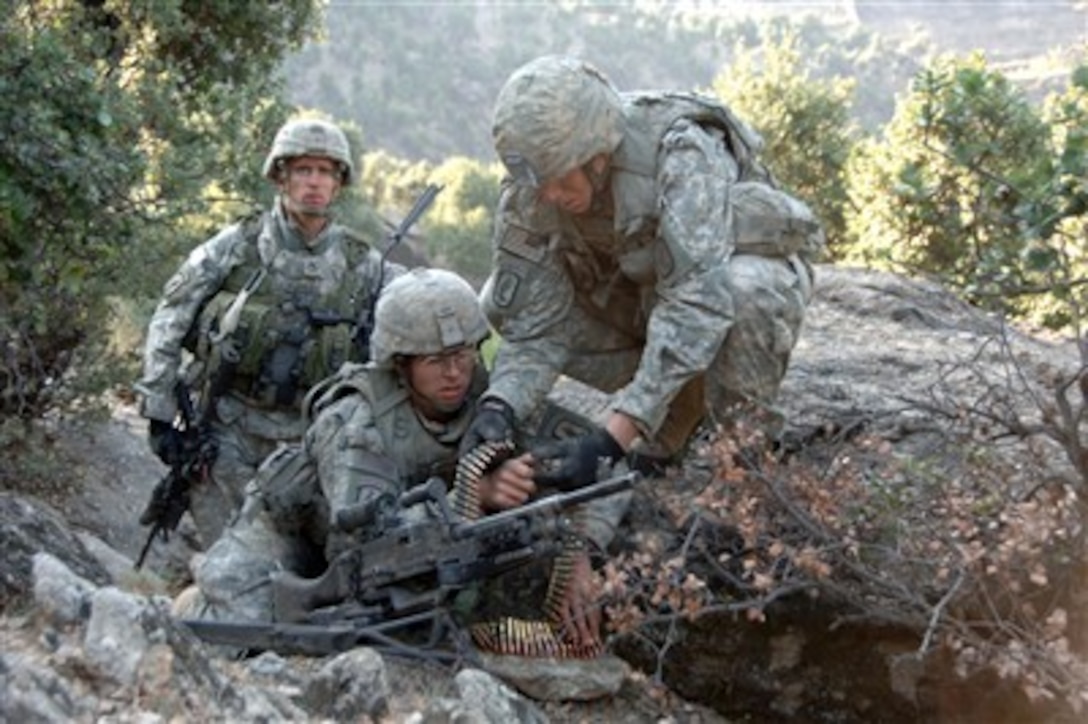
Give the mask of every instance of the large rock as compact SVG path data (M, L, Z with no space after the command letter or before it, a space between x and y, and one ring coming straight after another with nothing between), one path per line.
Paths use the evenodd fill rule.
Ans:
M5 551L0 561L0 614L20 603L25 603L32 586L33 556L39 552L49 552L80 576L94 583L105 584L111 581L108 572L88 550L58 511L33 499L6 492L0 492L0 550Z
M985 381L963 373L947 376L955 369L973 368L990 374L989 381L1004 380L1011 352L1023 363L1027 381L1039 386L1043 368L1076 370L1079 360L1074 342L1049 342L1003 326L998 319L969 306L938 285L881 272L825 266L818 266L816 291L779 397L793 429L810 432L817 429L865 430L893 440L903 453L925 451L925 442L942 432L916 402L931 401L933 392L944 384L966 401L982 397Z
M127 563L101 550L91 555L70 528L73 520L132 559L147 534L135 520L158 471L138 428L125 436L126 455L144 455L147 471L123 487L109 463L109 442L126 431L113 428L80 454L104 458L82 470L75 512L61 513L30 499L0 492L0 613L0 637L0 719L15 721L127 720L290 721L358 716L422 722L456 721L581 721L600 716L610 721L718 721L691 701L708 704L729 717L751 721L900 722L922 720L1032 720L1032 712L984 678L962 686L933 677L916 654L919 642L913 631L853 623L849 611L806 595L786 597L767 609L767 622L751 624L731 610L613 640L613 650L634 667L616 694L581 706L568 688L533 688L537 669L528 661L519 688L540 698L535 703L480 670L465 669L455 682L451 672L383 660L361 649L328 661L266 656L243 662L225 662L168 619L160 602L125 592L127 582L116 580ZM902 456L924 455L944 447L942 464L960 465L945 422L925 407L946 393L977 401L988 391L979 373L1004 373L1011 349L1023 383L1042 390L1051 371L1077 369L1076 346L1032 338L1001 327L998 321L963 304L939 287L884 273L820 267L817 291L781 395L791 434L817 452L835 453L838 444L861 431L880 435ZM623 536L635 540L664 540L674 532L653 500L661 491L698 485L672 479L651 481L637 500ZM598 418L608 407L608 398L572 384L557 391L556 399L573 393L579 413ZM658 674L683 701L648 688L649 677ZM704 539L730 544L730 530L704 530ZM1057 453L1052 458L1056 478L1069 474ZM33 554L49 552L37 561L38 582L32 586ZM38 606L11 606L34 595ZM1001 452L1015 456L1020 449L1010 443ZM595 682L581 681L585 690L600 690ZM684 473L707 474L695 465ZM498 675L515 682L510 670Z

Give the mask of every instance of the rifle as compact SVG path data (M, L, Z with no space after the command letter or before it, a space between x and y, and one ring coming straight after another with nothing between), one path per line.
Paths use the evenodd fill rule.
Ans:
M180 380L174 389L182 419L180 430L182 449L171 465L169 472L156 484L149 501L139 519L140 524L152 526L134 565L135 570L140 569L156 536L160 536L164 542L168 540L170 533L176 530L181 518L189 507L189 489L192 482L204 479L209 473L217 453L217 445L206 423L206 413L197 421L187 385Z
M641 476L631 471L569 492L555 493L521 506L472 521L455 519L446 501L446 484L436 477L400 496L400 509L428 500L436 502L442 519L399 523L375 538L357 545L337 556L321 576L309 580L284 571L273 575L273 623L239 623L187 619L180 621L206 642L237 647L324 656L365 644L394 653L437 658L450 655L439 650L442 641L460 634L449 610L459 591L545 556L559 554L568 538L577 534L567 513L574 506L630 489ZM431 625L425 642L417 646L403 641L397 635L420 633L420 624Z
M373 329L373 320L378 298L384 285L385 263L390 252L403 241L411 228L428 209L443 187L435 184L428 184L414 203L412 208L389 237L389 241L380 256L378 278L358 321L356 330L355 341L362 354L361 362L369 361L369 342Z
M188 387L183 381L178 380L174 391L181 417L180 437L182 441L182 452L171 464L171 469L152 491L151 498L139 519L140 524L152 526L134 566L140 569L155 537L160 534L164 543L176 528L190 504L189 490L192 483L205 480L209 476L218 452L218 444L211 432L209 422L215 402L230 386L241 358L238 342L234 337L244 307L266 278L266 271L262 266L251 274L224 314L218 330L208 332L208 337L213 349L213 361L202 399L201 414L198 418L193 406Z

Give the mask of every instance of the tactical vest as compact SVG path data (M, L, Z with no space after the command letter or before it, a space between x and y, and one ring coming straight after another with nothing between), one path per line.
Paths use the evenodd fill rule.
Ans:
M659 202L656 184L658 157L663 136L678 120L687 119L701 126L717 128L722 132L729 151L738 164L739 174L734 187L734 241L737 252L782 257L809 250L812 245L822 245L820 226L807 206L779 189L771 173L758 159L763 143L758 134L723 105L709 98L687 93L624 93L627 132L613 159L614 228L627 239L625 250L647 247L656 234ZM628 276L637 277L645 262L636 258L625 261ZM652 259L659 275L668 276L659 259Z
M342 397L358 393L368 402L377 433L385 443L387 456L394 462L405 490L426 481L430 476L438 476L452 485L458 457L458 446L473 416L476 400L487 390L488 376L483 364L477 364L467 397L469 401L460 415L439 431L423 424L411 403L409 390L402 384L396 370L349 365L310 392L303 406L309 419Z
M354 270L363 262L368 246L341 226L337 231L342 235L319 253L288 250L276 242L269 213L248 218L240 224L242 261L232 269L218 291L204 306L198 317L195 342L191 350L206 366L206 375L226 377L226 387L262 409L296 408L304 391L337 370L344 362L365 360L367 352L356 341L357 326L369 302L368 280ZM217 335L233 302L247 284L254 288L239 310L237 327L224 343L217 343Z
M692 265L682 245L656 244L660 206L657 184L658 160L663 137L681 118L721 131L728 150L738 164L738 178L731 190L735 252L783 258L822 249L823 239L819 225L806 205L778 189L773 177L757 158L763 143L758 135L726 107L708 98L685 93L623 93L627 126L622 144L613 154L611 188L615 206L612 218L588 216L560 218L565 237L571 241L562 252L563 261L584 310L637 339L644 339L648 317L655 300L653 289L657 281L684 274Z

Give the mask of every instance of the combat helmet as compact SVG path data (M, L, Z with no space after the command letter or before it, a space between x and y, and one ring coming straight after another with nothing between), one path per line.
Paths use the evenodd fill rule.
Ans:
M341 129L332 123L318 119L298 119L289 121L282 126L277 133L263 167L263 176L278 182L280 163L288 159L303 156L311 156L328 158L340 164L342 172L341 181L344 186L350 185L354 177L354 168L347 138Z
M606 76L587 62L566 56L543 56L523 65L512 74L499 93L494 113L492 134L496 152L515 182L532 186L557 178L586 163L599 153L612 153L623 139L625 124L620 96Z
M380 295L375 314L375 325L371 338L371 358L376 365L389 367L397 355L429 355L464 346L476 346L486 338L490 331L473 289L462 277L450 271L428 268L415 268L394 279Z

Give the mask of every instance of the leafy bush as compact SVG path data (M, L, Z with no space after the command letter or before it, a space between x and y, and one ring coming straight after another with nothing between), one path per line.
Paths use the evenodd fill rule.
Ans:
M1083 338L1088 320L1088 66L1082 65L1073 71L1066 91L1048 97L1043 118L1050 124L1053 165L1052 172L1037 201L1026 208L1033 235L1023 254L1024 273L1029 286L1026 291L1031 296L1025 302L1030 318L1048 328L1072 330L1078 338ZM1046 290L1045 294L1031 293L1038 289Z
M93 49L87 36L65 34L62 28L45 27L18 33L13 18L8 18L0 51L0 88L7 100L0 109L0 136L9 139L0 155L0 239L4 252L0 273L0 325L4 351L0 364L0 414L31 417L50 404L78 346L92 334L105 314L103 287L117 281L121 252L134 240L134 202L129 193L145 173L145 159L138 151L139 131L136 111L116 85L102 84L85 61Z
M733 63L714 80L714 91L762 134L766 143L764 160L785 188L806 201L821 219L831 247L842 235L846 188L844 169L855 135L849 116L849 105L855 84L846 78L818 79L810 71L801 37L796 29L788 26L765 26L762 37L752 46L738 45Z
M1007 303L1013 311L1023 311L1004 292L1013 284L1025 285L1021 261L1034 232L1030 217L1023 212L1052 174L1048 140L1050 131L1026 98L1001 74L988 68L983 56L977 54L965 59L943 58L919 73L881 139L860 144L849 165L849 191L851 203L845 212L850 243L844 258L911 273L932 275L961 290L972 301L993 306Z
M5 252L0 267L0 415L34 419L72 394L69 384L77 357L87 364L98 357L83 345L105 345L109 295L153 296L180 254L241 205L250 205L259 193L261 159L286 111L273 71L288 48L299 45L317 16L312 0L294 0L276 5L236 3L225 0L192 4L176 0L146 4L100 4L62 0L50 3L16 2L2 20L5 41L0 47L0 84L6 99L0 115L0 243Z

